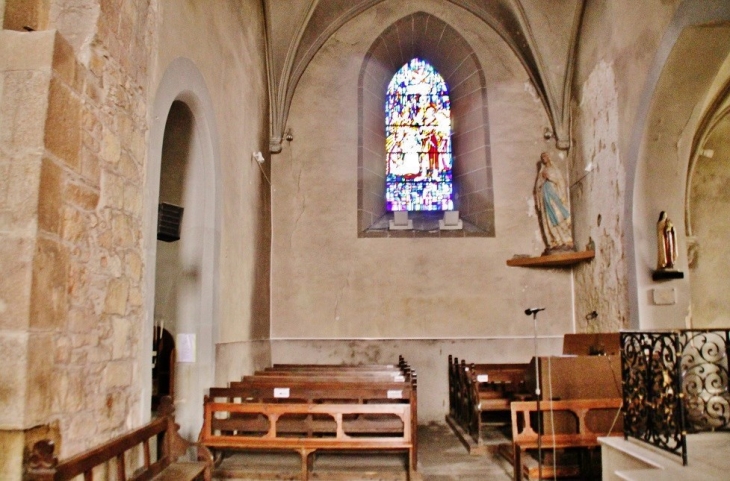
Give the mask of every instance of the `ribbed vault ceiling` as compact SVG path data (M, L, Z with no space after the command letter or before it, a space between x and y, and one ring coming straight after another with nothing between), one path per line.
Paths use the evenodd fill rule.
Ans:
M524 66L544 104L553 125L558 147L565 148L569 145L568 132L569 103L576 41L582 14L584 0L442 0L476 16L484 22L485 27L495 30L513 50ZM291 100L297 84L308 64L327 39L345 23L360 13L384 0L264 0L266 10L270 99L270 131L272 152L279 152Z

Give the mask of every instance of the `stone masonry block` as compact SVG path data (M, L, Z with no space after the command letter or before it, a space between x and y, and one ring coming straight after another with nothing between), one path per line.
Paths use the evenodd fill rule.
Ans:
M127 308L127 304L129 292L129 282L125 279L113 279L108 283L104 311L107 314L112 314L125 315Z
M25 401L26 405L25 428L43 423L51 413L51 409L53 398L54 364L49 362L49 358L54 349L53 333L31 333L28 343L27 359L27 392Z
M128 251L124 256L124 261L125 273L133 282L137 283L141 282L142 276L142 259L139 253L134 251Z
M79 96L57 77L53 77L50 83L48 113L46 121L45 144L50 151L62 159L74 170L78 172L79 164L79 152L81 144L81 116L82 106Z
M112 322L114 334L113 341L113 359L117 360L131 356L131 344L130 344L132 325L131 320L124 318L113 318Z
M76 71L77 67L76 60L72 46L67 42L63 36L57 33L56 35L53 54L53 63L52 67L55 75L69 85L74 85L76 78Z
M0 411L0 429L20 429L24 428L25 410L25 396L27 383L26 379L27 363L28 333L15 331L0 331L0 362L3 367L0 371L0 403L3 407Z
M53 240L38 238L36 245L36 251L33 263L33 275L31 297L30 327L44 329L64 326L67 312L67 285L68 253L64 246Z
M18 480L22 479L23 473L23 464L17 460L23 459L23 455L25 443L25 437L23 431L19 430L2 430L0 433L0 478L11 480Z
M63 190L64 174L61 168L53 161L45 157L42 162L38 198L38 226L40 230L50 233L59 234L61 230L62 222L61 216L62 214L63 198L62 194Z
M50 5L50 0L6 0L4 16L4 21L3 28L11 30L23 31L26 27L36 30L47 30Z
M117 388L121 388L130 386L132 382L132 376L134 367L132 361L128 360L121 360L108 363L104 371L102 388L107 391Z
M48 103L48 92L50 80L50 73L41 71L12 71L2 73L3 79L3 89L0 101L0 145L6 152L20 155L30 152L41 152L43 148L45 121Z
M66 187L65 197L66 201L83 210L92 211L96 209L99 201L99 193L96 189L90 188L86 185L74 183L68 183Z
M119 137L114 133L108 129L104 129L101 145L101 151L100 153L102 160L111 164L115 165L119 162L121 154L121 145Z
M4 175L0 179L0 230L11 232L18 237L34 237L37 229L38 193L42 163L40 155L30 155L25 157L14 159L5 165Z
M0 30L0 70L12 71L29 70L46 70L50 72L54 53L55 31L22 32L10 30Z
M0 259L3 259L3 274L0 278L0 329L22 330L27 328L29 320L32 272L31 268L33 260L34 243L31 239L21 238L12 238L4 236L0 244Z
M101 202L104 207L110 207L120 209L124 207L124 186L122 178L108 170L103 170L101 173Z

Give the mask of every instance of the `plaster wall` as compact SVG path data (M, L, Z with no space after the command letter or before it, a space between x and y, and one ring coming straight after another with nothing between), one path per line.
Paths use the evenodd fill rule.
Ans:
M463 353L467 361L487 361L494 353L510 354L493 360L528 361L532 355L533 323L523 314L526 307L543 304L548 309L541 315L540 336L551 339L573 330L573 319L570 270L538 270L507 267L505 261L516 254L539 255L544 248L534 210L533 189L540 152L551 149L541 135L548 122L542 105L517 58L496 33L466 11L445 2L432 1L386 1L353 18L329 39L308 66L294 94L288 124L295 136L273 160L272 361L326 359L335 363L367 358L378 343L392 347L392 352L382 354L378 360L391 363L402 353L420 374L419 380L446 375L446 355ZM461 32L477 54L486 76L494 185L495 238L435 239L431 238L387 239L357 238L357 148L358 142L357 83L364 56L379 34L398 19L418 11L431 13ZM443 387L429 386L429 392L440 393L432 405L418 413L425 419L442 419L447 397ZM565 170L565 158L552 151L556 164Z
M575 273L576 328L582 332L612 331L638 326L631 320L628 277L629 271L627 228L627 212L632 212L634 205L626 205L627 159L643 88L663 34L673 15L679 1L657 2L633 2L626 0L607 0L586 3L576 60L573 112L574 143L571 165L571 197L574 216L574 231L578 245L592 239L595 244L596 257L593 261L577 267ZM599 316L593 320L585 317L594 310ZM669 213L673 220L682 214L678 211Z
M256 1L194 2L160 1L156 55L152 62L152 91L179 99L189 104L194 116L194 124L208 124L212 151L202 150L202 159L205 180L187 180L189 188L201 189L204 204L215 203L215 228L203 227L202 238L214 238L217 244L210 260L203 259L204 265L213 265L212 287L203 285L202 296L213 296L211 309L200 312L185 327L178 325L178 331L197 333L200 353L209 352L214 366L177 365L185 383L188 375L196 378L182 403L202 407L203 388L213 384L214 376L228 381L250 371L255 359L268 360L268 346L258 342L269 337L270 185L265 177L270 176L266 148L267 115L263 15L261 3ZM200 82L187 84L184 75L168 85L163 77L171 66L181 65L181 59L200 75ZM203 417L192 408L183 421L183 431L192 438ZM216 354L221 343L236 344L236 356L221 356ZM263 151L267 159L262 168L251 157L255 151ZM167 112L152 118L154 126L163 125ZM201 223L206 224L210 212L206 206ZM157 199L151 198L146 201L156 207ZM215 196L211 195L210 186L214 186Z
M278 363L312 363L393 364L398 362L398 356L402 355L417 372L418 404L418 423L443 422L449 410L448 375L448 355L470 362L501 363L526 363L532 358L535 348L533 336L518 337L465 339L447 338L417 339L326 339L304 340L271 340L271 357ZM562 352L563 335L539 335L537 350L539 356L558 355ZM531 325L532 321L523 321Z
M727 187L730 183L730 169L728 165L730 154L728 139L730 139L730 116L725 115L717 124L705 142L705 149L712 147L713 157L700 156L695 164L690 186L692 231L696 241L696 254L689 267L692 303L692 328L727 328L730 324L730 283L728 277L730 270L730 250L727 240L730 235L730 198Z

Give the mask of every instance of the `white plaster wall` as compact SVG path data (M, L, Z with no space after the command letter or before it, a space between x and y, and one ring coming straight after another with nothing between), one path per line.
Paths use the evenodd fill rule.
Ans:
M521 64L498 35L468 13L443 1L388 1L371 8L342 27L315 56L296 87L288 123L295 136L273 160L272 349L273 362L327 358L331 362L347 362L360 357L358 349L349 347L354 341L396 346L380 358L384 363L397 360L399 342L409 342L409 360L419 372L419 379L431 379L446 364L429 359L436 348L444 360L447 354L459 355L464 341L483 345L468 352L468 361L484 361L498 352L526 362L531 358L533 323L522 312L532 304L548 307L541 315L540 336L560 336L573 328L570 270L539 270L507 267L505 262L515 254L539 255L543 249L533 206L533 188L540 152L551 147L541 137L548 120ZM395 20L420 10L437 16L461 32L480 58L487 80L494 178L496 238L429 239L357 239L357 81L364 56L374 39ZM437 406L418 414L437 418L445 397L436 397ZM440 393L446 386L430 386L427 392ZM553 152L557 164L564 168L566 162Z

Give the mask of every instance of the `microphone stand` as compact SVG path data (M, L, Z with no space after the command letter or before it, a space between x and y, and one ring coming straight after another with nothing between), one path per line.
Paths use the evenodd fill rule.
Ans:
M537 435L538 457L538 480L542 480L542 419L540 407L541 397L541 390L540 371L538 353L538 346L537 315L540 310L533 310L534 332L534 350L535 368L536 386L535 390L537 415ZM523 475L520 472L520 477Z

